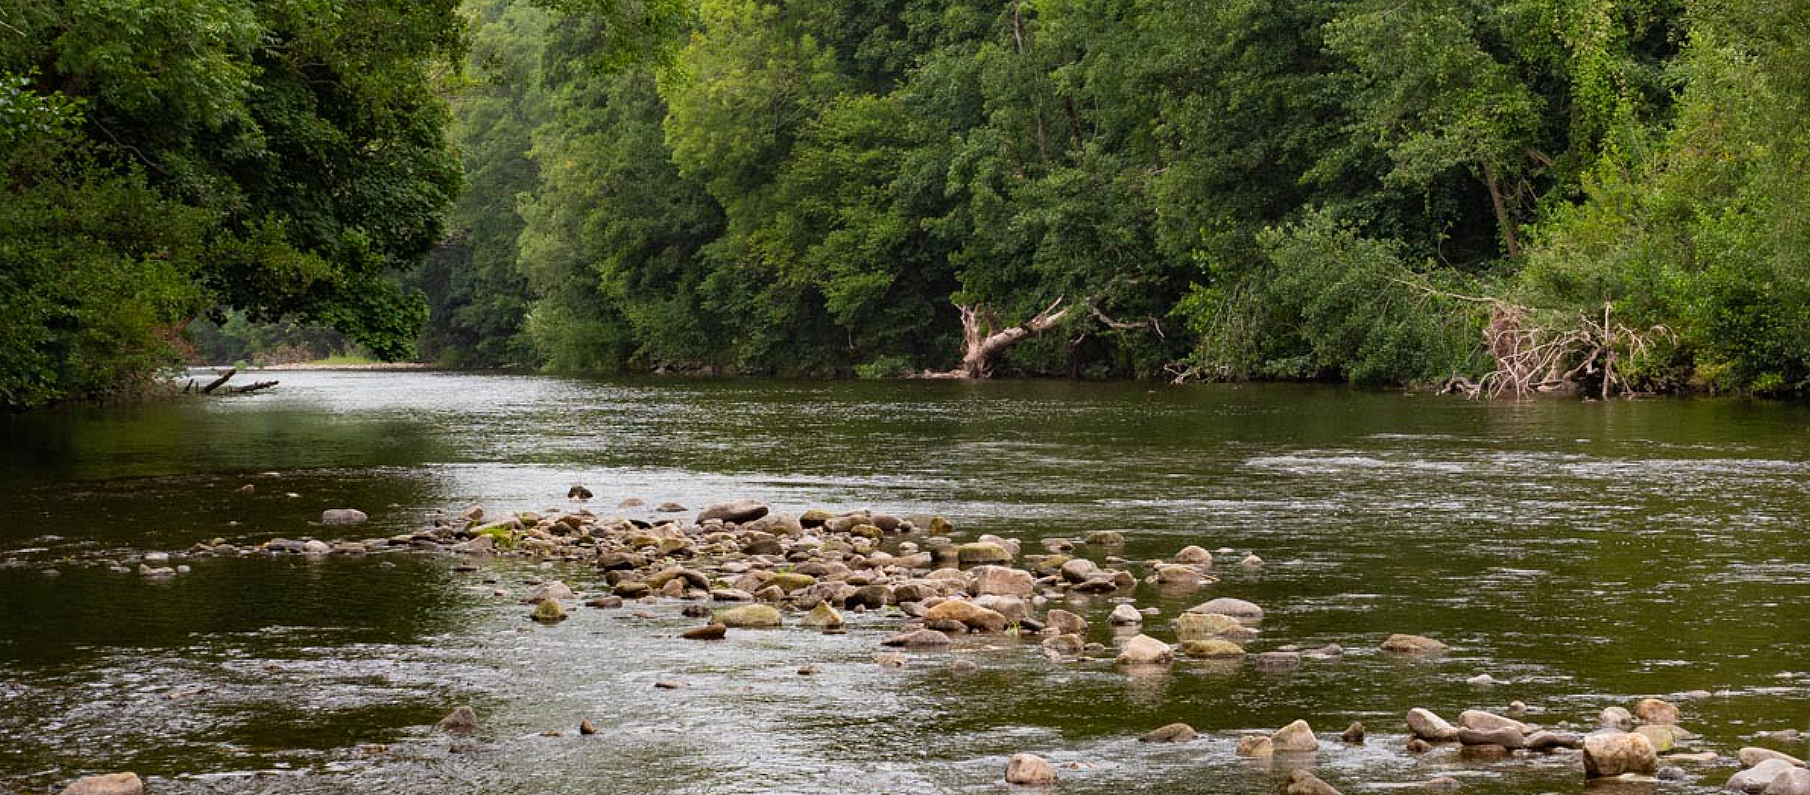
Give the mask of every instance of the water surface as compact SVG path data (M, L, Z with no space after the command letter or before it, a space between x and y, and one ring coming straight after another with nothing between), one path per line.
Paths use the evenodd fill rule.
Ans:
M13 509L0 540L0 787L36 792L81 773L133 768L159 792L806 793L1001 792L1005 757L1030 750L1059 763L1063 792L1271 793L1290 764L1308 764L1350 794L1451 774L1475 791L1514 795L1584 791L1581 773L1568 757L1480 762L1403 753L1402 713L1416 705L1448 714L1527 701L1537 723L1588 723L1603 706L1706 689L1711 697L1679 702L1705 748L1728 754L1760 733L1810 724L1810 409L1741 400L1493 403L1323 387L1028 383L605 380L443 373L291 372L272 393L1 418L0 499ZM1220 584L1196 593L1140 588L1138 602L1162 609L1147 631L1168 639L1166 617L1217 594L1251 599L1269 610L1253 650L1341 643L1349 654L1277 674L1246 664L1181 663L1165 674L1129 676L1105 662L1050 663L1032 642L983 638L885 670L871 660L897 619L856 615L848 635L745 631L718 645L680 641L678 603L578 612L556 628L529 626L516 599L530 580L559 576L583 590L600 585L591 572L501 560L458 574L447 557L398 553L355 559L193 559L191 573L163 583L110 572L100 563L210 539L369 538L421 527L429 514L480 502L492 511L557 507L572 482L587 483L601 512L627 496L692 505L748 495L785 510L874 508L946 514L964 531L1038 539L1123 530L1130 560L1166 557L1188 543L1221 550ZM1241 732L1272 729L1300 717L1328 736L1357 720L1370 727L1371 742L1265 766L1231 754ZM1455 647L1438 660L1399 660L1373 650L1392 631L1434 635ZM474 703L486 722L478 740L452 742L428 727L458 703ZM1731 769L1692 765L1693 782L1624 785L1626 792L1713 792ZM1161 748L1135 742L1141 732L1178 719L1203 732L1200 742ZM322 508L352 506L373 517L357 529L314 526ZM1103 643L1111 600L1075 602ZM1463 681L1481 672L1510 683L1482 689ZM1254 572L1233 563L1249 550L1268 561ZM589 738L571 731L582 717L603 729ZM958 656L981 664L972 674L949 668Z

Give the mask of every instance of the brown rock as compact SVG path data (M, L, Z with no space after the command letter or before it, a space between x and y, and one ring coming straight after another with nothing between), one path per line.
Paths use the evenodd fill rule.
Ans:
M128 772L89 776L78 779L62 790L60 795L142 795L144 788L143 781L134 773Z

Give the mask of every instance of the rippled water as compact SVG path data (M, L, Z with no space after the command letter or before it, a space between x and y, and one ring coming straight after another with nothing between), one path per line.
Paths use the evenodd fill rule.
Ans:
M1584 790L1574 758L1479 761L1403 752L1405 710L1423 705L1445 714L1526 700L1537 723L1584 722L1604 706L1707 689L1710 698L1679 702L1702 747L1728 754L1762 731L1810 727L1810 411L1801 406L1736 400L1499 404L1310 387L635 380L605 381L475 374L287 372L271 394L1 418L0 497L10 509L0 545L0 788L36 792L83 773L131 768L150 777L153 793L269 792L530 793L857 793L1000 792L1006 756L1032 750L1059 764L1062 792L1271 793L1290 765L1307 764L1348 793L1378 792L1448 774L1471 791L1516 795ZM1167 617L1216 594L1252 599L1269 609L1254 650L1341 643L1349 654L1278 673L1236 664L1181 663L1163 674L1129 675L1104 662L1049 663L1031 641L977 638L890 670L872 664L878 642L899 620L859 614L845 636L790 630L737 632L720 644L680 641L678 603L579 611L558 627L530 626L518 601L491 594L546 576L596 588L592 573L502 560L456 574L448 558L410 553L316 560L195 559L192 573L161 583L109 572L96 562L218 537L250 542L276 537L368 538L418 527L428 512L479 502L494 510L556 507L573 481L590 485L603 507L629 496L690 504L750 495L784 509L873 507L947 514L964 530L1036 539L1122 529L1130 560L1169 556L1186 544L1257 552L1268 564L1253 573L1221 559L1221 583L1198 593L1141 588L1137 601L1163 611L1147 630L1167 639ZM1362 720L1372 735L1362 748L1329 743L1313 758L1261 764L1232 755L1240 732L1272 729L1301 717L1327 736ZM1433 635L1456 647L1442 659L1401 661L1374 650L1391 631ZM1732 768L1689 764L1693 782L1624 784L1613 792L1713 792ZM428 727L458 703L473 703L486 724L478 739L452 741ZM1200 742L1156 747L1135 741L1143 731L1179 719L1203 732ZM373 522L351 529L311 525L324 507L362 507ZM1106 643L1108 599L1076 602ZM1510 683L1482 689L1463 681L1481 672ZM603 730L587 738L572 730L585 717Z

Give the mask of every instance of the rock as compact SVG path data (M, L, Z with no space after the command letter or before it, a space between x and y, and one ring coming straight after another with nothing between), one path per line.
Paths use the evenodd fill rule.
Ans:
M1663 700L1655 698L1645 698L1637 702L1632 711L1633 716L1643 723L1650 724L1676 725L1680 718L1680 713L1677 707Z
M1503 682L1486 673L1466 678L1466 683L1473 686L1491 686L1499 684L1503 684Z
M1019 785L1036 786L1046 786L1054 784L1058 779L1055 771L1048 761L1036 755L1025 753L1018 753L1009 758L1005 776L1008 783Z
M784 625L780 611L770 605L760 604L749 604L721 610L716 615L716 622L734 628L777 627Z
M1405 749L1408 753L1415 754L1421 754L1426 753L1432 750L1433 745L1426 740L1418 737L1411 737L1405 744Z
M1458 739L1461 744L1469 746L1480 745L1495 745L1511 750L1524 748L1528 745L1524 734L1510 727L1504 726L1488 729L1480 729L1461 727L1458 733Z
M1600 733L1586 736L1583 743L1583 757L1586 775L1590 778L1617 776L1628 773L1650 775L1657 770L1658 764L1656 752L1646 737L1633 733Z
M60 795L141 795L144 791L143 781L134 773L128 772L88 776L76 780L60 791Z
M720 623L713 623L697 627L684 631L681 635L682 638L692 640L718 640L726 637L727 625Z
M1281 786L1280 792L1284 795L1342 795L1339 791L1307 770L1297 769L1290 772Z
M749 499L741 499L709 505L700 511L696 520L699 525L713 519L738 524L762 518L768 514L769 508L763 503Z
M1117 665L1168 665L1173 659L1173 652L1169 645L1155 638L1143 634L1139 634L1125 642L1116 660Z
M1177 722L1160 727L1145 734L1139 738L1140 742L1155 743L1173 743L1188 742L1196 739L1197 733L1192 727L1185 723Z
M801 626L823 629L842 627L844 623L843 616L828 603L824 602L811 610L800 621Z
M556 580L535 587L523 601L527 604L536 604L548 600L565 601L576 600L576 595L571 588L562 582Z
M323 555L328 554L332 551L332 547L325 542L317 539L309 539L303 543L302 550L303 554L312 555Z
M1794 767L1776 776L1762 792L1763 795L1810 795L1810 770Z
M812 676L818 674L821 670L815 665L811 665L807 664L798 668L796 673L801 676Z
M1364 725L1360 722L1353 722L1340 736L1340 740L1345 743L1356 745L1364 743L1366 736L1366 731Z
M1777 779L1795 769L1792 765L1782 759L1765 759L1756 766L1736 773L1730 777L1724 785L1724 789L1737 792L1754 793L1765 793Z
M1278 730L1270 738L1276 752L1310 752L1318 749L1319 743L1308 723L1303 720L1296 720Z
M564 620L568 617L563 607L558 600L546 599L537 603L530 616L532 620L542 623L549 624L557 623Z
M1175 617L1174 626L1179 641L1202 640L1215 637L1248 638L1255 634L1252 630L1234 617L1216 613L1205 613L1185 612Z
M1230 659L1242 657L1247 653L1241 646L1222 638L1208 638L1208 639L1184 641L1181 645L1182 654L1190 658L1205 659Z
M1227 597L1220 597L1186 610L1190 613L1215 613L1239 619L1257 620L1263 617L1263 609L1259 606L1248 601Z
M930 608L924 616L926 625L933 626L947 622L959 623L970 631L988 633L1003 632L1009 622L1004 615L970 602L958 599L949 599Z
M596 598L586 601L585 605L590 608L605 609L619 608L624 604L624 600L619 596L610 595Z
M1247 569L1254 569L1261 568L1264 564L1263 559L1255 554L1247 554L1241 561L1241 566Z
M1629 730L1634 724L1634 719L1632 715L1627 709L1617 706L1612 706L1600 711L1598 718L1599 727L1623 730Z
M1649 724L1636 727L1633 731L1647 737L1657 753L1665 753L1673 750L1684 733L1673 724Z
M988 542L972 542L959 545L957 549L957 561L963 565L986 564L1002 564L1011 563L1012 554L999 544Z
M1688 773L1682 768L1675 765L1661 766L1655 773L1654 777L1662 781L1684 781L1689 779Z
M1525 739L1528 749L1539 751L1549 751L1556 748L1564 748L1575 749L1581 746L1582 738L1575 734L1546 731L1535 731L1526 735Z
M1047 654L1059 658L1077 657L1084 653L1086 643L1080 635L1071 633L1065 633L1045 639L1041 645Z
M1194 567L1183 565L1160 564L1155 567L1155 579L1158 584L1168 586L1177 586L1191 588L1197 587L1210 579Z
M1393 634L1381 646L1383 651L1400 654L1436 654L1446 652L1448 648L1445 643L1422 636L1403 634Z
M1088 627L1088 622L1078 614L1063 609L1052 609L1047 612L1045 619L1048 626L1058 634L1074 634L1079 635L1085 633Z
M350 525L363 523L368 520L368 515L358 509L344 508L330 509L323 511L320 522L325 525Z
M443 732L458 735L469 735L478 732L478 719L473 709L468 706L459 706L437 723L436 728Z
M977 595L991 594L996 595L1029 596L1035 591L1035 578L1027 571L996 565L981 565L971 570L972 582L972 592Z
M592 491L581 484L575 484L569 488L567 496L569 500L580 501L585 501L591 499L594 495Z
M1459 725L1467 728L1486 731L1502 728L1508 728L1524 735L1532 731L1533 727L1519 721L1482 710L1466 710L1460 713L1458 720Z
M1126 542L1125 536L1117 531L1106 530L1093 532L1086 537L1084 543L1091 546L1103 546L1114 547L1123 546Z
M1753 767L1769 759L1779 759L1798 767L1805 767L1805 762L1797 758L1774 750L1756 747L1744 747L1737 753L1740 763L1745 767Z
M815 577L806 574L795 572L781 572L773 575L767 582L765 587L777 587L783 592L788 594L794 591L814 585L817 581Z
M688 683L682 681L670 680L660 680L653 683L656 689L672 690L683 689L689 687Z
M1410 710L1406 718L1409 729L1415 737L1431 742L1439 743L1456 741L1458 737L1458 728L1429 710L1417 707Z
M1132 605L1123 603L1116 606L1111 612L1108 623L1121 626L1142 624L1143 620L1142 614Z
M1270 737L1257 735L1248 735L1241 738L1235 752L1239 756L1262 758L1273 756L1274 750L1272 741Z
M598 730L593 722L587 718L581 720L578 728L581 735L594 735L598 733Z
M1179 551L1173 558L1174 562L1186 565L1210 565L1213 561L1212 553L1198 546L1190 545Z
M918 629L889 636L881 641L881 645L891 647L924 648L946 646L951 643L950 638L942 632L931 629Z

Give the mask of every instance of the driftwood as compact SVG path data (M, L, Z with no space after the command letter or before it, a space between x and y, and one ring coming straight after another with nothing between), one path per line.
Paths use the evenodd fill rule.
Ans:
M1026 322L999 329L998 316L976 304L958 305L962 321L964 342L961 367L945 372L925 372L918 377L936 379L984 379L990 377L994 360L1005 350L1022 341L1037 337L1062 325L1078 307L1085 307L1088 316L1110 329L1118 330L1151 329L1160 337L1165 337L1160 323L1155 317L1139 321L1120 321L1106 315L1092 299L1064 306L1067 297L1061 296ZM1087 337L1085 332L1073 342L1077 342Z
M224 373L201 389L198 394L212 394L219 390L221 394L249 394L269 389L276 386L281 382L275 380L255 382L241 387L227 387L223 390L220 389L237 374L237 368L230 368ZM194 388L196 382L192 378L182 391L186 394Z

